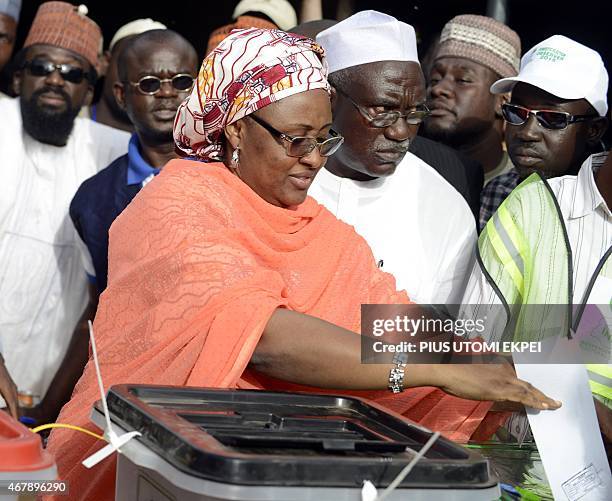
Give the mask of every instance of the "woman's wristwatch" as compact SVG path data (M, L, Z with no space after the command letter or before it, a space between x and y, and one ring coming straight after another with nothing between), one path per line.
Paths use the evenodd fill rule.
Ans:
M389 375L389 382L388 386L389 390L395 393L401 393L404 389L404 379L406 363L404 361L406 357L394 357L394 362L397 365L391 369Z

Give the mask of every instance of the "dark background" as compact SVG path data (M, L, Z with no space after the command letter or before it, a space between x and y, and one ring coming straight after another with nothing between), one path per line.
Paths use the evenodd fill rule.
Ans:
M609 32L612 27L606 5L611 6L607 0L564 1L560 0L508 0L508 25L520 34L523 45L523 52L540 41L554 34L564 34L600 52L607 66L612 57ZM213 29L229 22L237 1L227 0L180 0L176 1L152 0L146 1L84 0L89 9L89 16L99 24L103 31L106 46L117 29L125 23L137 18L150 17L181 33L192 42L202 56L209 34ZM450 18L458 14L468 13L486 15L487 0L419 0L415 1L355 0L355 10L375 9L392 15L415 26L420 40L426 44ZM23 0L22 11L18 35L18 47L22 44L40 1L34 0ZM335 18L337 0L323 0L324 17ZM299 15L300 0L293 0L292 3Z
M609 0L564 1L560 0L507 0L507 24L520 35L524 52L537 43L554 34L563 34L598 51L601 55L609 72L612 59L612 47L610 36L612 25L609 16ZM103 31L106 48L116 30L127 22L138 18L149 17L164 23L190 40L203 57L209 33L214 29L230 22L237 0L176 0L121 1L111 0L83 0L89 9L89 16L99 24ZM375 9L387 13L413 25L419 39L419 53L423 56L432 39L449 19L458 14L468 13L486 15L487 0L413 0L401 1L377 0L354 0L355 10ZM32 20L41 1L33 0L23 0L16 50L22 45ZM323 0L324 18L335 18L338 0ZM301 0L291 0L298 13ZM607 100L612 103L611 96L609 91ZM79 4L77 0L70 3Z

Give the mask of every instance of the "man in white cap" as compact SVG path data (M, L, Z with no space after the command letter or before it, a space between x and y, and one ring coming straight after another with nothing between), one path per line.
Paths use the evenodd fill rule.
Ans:
M104 60L107 65L102 93L100 100L88 107L89 117L93 120L111 127L133 133L134 127L126 113L116 101L113 91L115 83L119 80L117 64L119 55L127 40L135 36L150 30L166 29L165 25L149 18L133 20L119 28L112 38L108 49L104 54Z
M0 73L8 61L9 61L13 51L16 37L17 26L21 7L21 0L0 0ZM0 98L6 96L1 91Z
M461 154L456 150L439 142L417 135L411 142L409 151L432 167L453 187L464 197L470 208L476 221L478 221L480 208L480 197L483 185L484 175L482 167L479 163ZM290 29L290 32L300 34L315 39L319 33L338 23L337 21L324 19L320 19L303 23Z
M399 288L406 289L413 300L422 303L450 304L458 302L462 294L476 239L474 219L466 202L433 168L408 151L412 139L416 136L419 125L427 115L425 83L417 55L415 31L412 27L390 16L374 11L362 11L318 34L317 40L326 50L330 71L329 79L332 86L333 128L345 137L345 144L328 162L315 179L309 193L341 219L353 225L369 244L381 268L395 275Z
M578 339L581 350L581 361L590 365L560 364L561 360L551 357L547 365L516 363L517 375L563 402L562 411L543 415L529 414L529 420L555 499L570 499L566 489L578 488L575 478L594 474L598 481L584 487L584 499L607 500L612 486L609 466L597 426L597 421L606 440L612 442L612 366L610 362L610 316L602 313L612 302L612 159L607 152L588 156L589 146L598 142L606 127L608 74L597 52L563 36L556 35L534 46L523 58L518 76L499 80L492 85L491 92L512 92L511 102L504 106L509 152L517 167L516 178L529 177L505 198L483 229L478 242L478 258L471 275L463 302L466 309L477 308L479 317L487 320L483 335L487 341L539 341L545 348L566 338ZM515 416L512 428L526 434L528 426ZM595 305L605 305L602 311ZM548 430L555 430L554 438Z
M508 153L515 168L491 181L483 190L480 220L481 229L509 193L532 172L537 171L549 178L568 174L575 175L586 158L598 148L606 127L605 115L607 110L606 99L608 76L600 55L595 51L564 36L556 35L536 45L523 56L519 74L514 77L504 78L491 85L491 92L495 94L512 92L510 103L502 105L502 113L507 125L505 135Z

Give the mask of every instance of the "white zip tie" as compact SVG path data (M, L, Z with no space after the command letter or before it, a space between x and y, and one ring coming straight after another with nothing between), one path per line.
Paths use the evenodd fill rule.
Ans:
M421 449L407 465L402 470L383 492L379 497L377 494L377 490L373 483L368 480L364 481L362 489L362 501L384 501L400 484L418 462L429 450L440 436L440 432L435 432Z
M91 343L94 362L104 414L106 422L106 428L105 433L108 437L110 443L105 446L84 460L82 463L86 468L90 468L94 466L116 451L120 452L119 448L133 438L142 434L137 431L128 432L118 437L112 427L109 413L99 364L97 354L95 339L92 322L88 319L89 334Z
M362 487L361 494L361 501L376 501L377 495L377 490L373 483L369 480L365 480Z

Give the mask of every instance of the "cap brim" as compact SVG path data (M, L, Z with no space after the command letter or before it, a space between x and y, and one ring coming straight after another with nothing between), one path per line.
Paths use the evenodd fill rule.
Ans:
M491 94L501 94L511 92L515 84L524 80L518 77L509 77L498 80L491 85L490 90Z
M521 82L531 85L557 97L563 99L580 99L585 98L585 94L583 90L573 87L569 81L560 81L557 79L543 76L539 74L535 76L526 71L524 75L518 75L514 77L510 77L499 80L493 83L490 88L490 93L497 94L511 92L516 83Z

